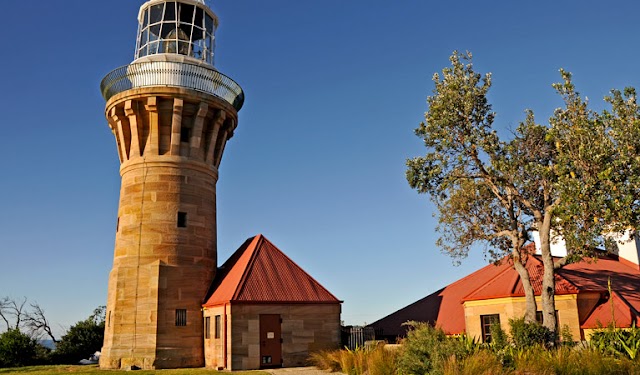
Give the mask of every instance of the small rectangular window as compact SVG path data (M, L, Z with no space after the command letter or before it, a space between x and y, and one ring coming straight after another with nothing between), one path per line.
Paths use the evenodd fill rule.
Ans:
M187 324L187 310L185 309L176 309L175 312L176 312L175 325L178 326L186 326Z
M205 324L204 331L204 337L205 339L209 339L210 337L210 317L205 317L205 319L204 326Z
M221 317L220 315L216 315L215 318L215 336L213 336L217 339L221 338Z
M116 232L120 231L119 230L120 217L117 218L116 228Z
M189 143L190 141L191 133L191 129L187 127L183 126L181 129L180 142L183 143Z
M187 213L185 212L178 212L177 221L177 227L183 228L187 227Z
M481 315L481 322L482 334L483 342L487 343L491 342L491 325L495 323L500 323L500 318L499 314L493 314L489 315Z

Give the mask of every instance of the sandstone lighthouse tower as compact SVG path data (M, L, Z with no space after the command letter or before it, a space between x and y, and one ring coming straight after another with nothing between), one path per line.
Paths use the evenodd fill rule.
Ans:
M100 365L104 368L163 368L204 366L202 303L216 271L216 184L223 151L237 124L237 112L243 104L244 95L238 84L213 68L214 34L219 20L202 0L149 0L141 6L138 17L138 33L134 62L109 73L101 83L102 94L107 101L105 114L115 138L120 162L121 186L113 266L109 279L105 338Z

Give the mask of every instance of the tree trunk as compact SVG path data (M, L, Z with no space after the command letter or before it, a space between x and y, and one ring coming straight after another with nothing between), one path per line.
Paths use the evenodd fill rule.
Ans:
M514 268L519 275L522 283L525 294L525 299L526 303L525 308L525 314L524 316L525 322L531 323L536 321L536 314L537 308L535 298L534 290L530 280L528 271L522 263L518 249L518 255L514 254L513 258L514 264Z
M543 325L555 334L557 330L555 304L555 273L554 262L551 254L550 245L551 237L550 228L551 216L548 212L544 217L543 221L539 227L540 240L542 261L544 268L542 284L541 299L543 319Z

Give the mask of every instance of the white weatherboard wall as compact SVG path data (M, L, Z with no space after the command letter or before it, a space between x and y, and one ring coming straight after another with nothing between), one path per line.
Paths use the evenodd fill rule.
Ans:
M626 230L624 234L614 233L606 235L608 237L616 241L616 248L612 252L622 258L636 265L640 265L640 239L638 233L631 230Z
M551 251L551 255L555 257L563 257L567 255L566 244L564 240L561 236L555 236L552 230L551 235L551 242L550 247ZM541 255L541 249L540 236L538 231L531 231L532 235L535 245L536 250L536 254Z

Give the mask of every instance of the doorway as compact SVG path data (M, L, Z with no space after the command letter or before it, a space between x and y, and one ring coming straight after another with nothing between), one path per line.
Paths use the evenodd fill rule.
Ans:
M281 325L281 319L279 314L260 314L260 368L282 367L282 348Z

